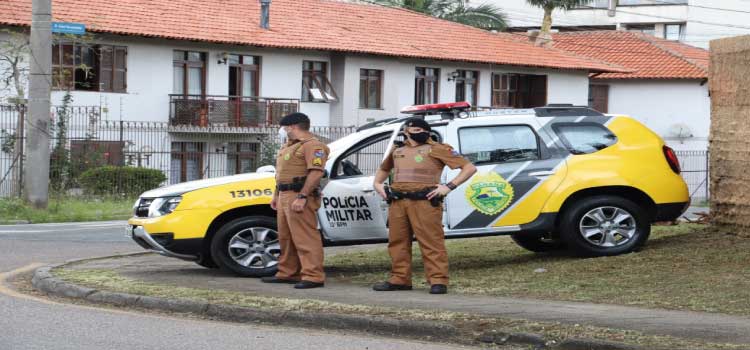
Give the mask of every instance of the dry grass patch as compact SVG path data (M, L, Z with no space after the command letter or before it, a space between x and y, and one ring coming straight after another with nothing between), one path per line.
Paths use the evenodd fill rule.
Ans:
M676 226L655 226L651 238L641 251L620 256L584 259L558 254L533 254L515 245L509 237L495 237L452 240L447 241L450 260L451 291L460 293L602 303L683 310L725 313L750 316L750 267L750 239L736 235L715 231L707 226L685 224ZM365 285L386 278L390 267L390 260L385 248L371 251L340 254L327 259L326 265L334 271L329 276ZM415 244L414 255L415 285L424 283L421 257Z

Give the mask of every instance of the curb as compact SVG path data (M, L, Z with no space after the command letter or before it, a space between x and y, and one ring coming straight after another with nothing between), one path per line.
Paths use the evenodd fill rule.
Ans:
M54 269L86 261L142 255L147 253L137 253L112 256L71 260L61 264L47 266L39 268L33 273L32 284L34 288L49 295L84 300L91 303L140 308L181 313L189 313L223 321L244 323L249 322L272 324L296 327L356 331L386 336L402 336L440 341L466 343L469 338L479 343L505 345L512 344L527 346L534 349L566 350L645 350L645 348L614 342L589 339L567 339L560 342L551 341L538 334L522 333L486 332L478 336L447 323L435 321L407 320L375 316L366 316L343 314L264 310L238 306L211 303L185 299L170 299L98 290L73 284L56 277L50 271Z

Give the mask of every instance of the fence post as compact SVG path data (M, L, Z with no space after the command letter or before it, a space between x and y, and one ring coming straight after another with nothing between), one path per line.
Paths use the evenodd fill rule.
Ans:
M16 133L16 145L17 149L16 153L18 158L18 166L17 170L18 174L16 188L17 186L17 195L20 199L23 195L23 188L24 180L23 182L24 172L24 152L25 130L24 126L25 124L25 107L21 105L17 106L18 115Z
M710 179L710 168L709 170L710 162L710 150L707 150L705 154L706 154L705 161L705 177L706 175L705 184L705 191L706 201L710 203L709 185Z

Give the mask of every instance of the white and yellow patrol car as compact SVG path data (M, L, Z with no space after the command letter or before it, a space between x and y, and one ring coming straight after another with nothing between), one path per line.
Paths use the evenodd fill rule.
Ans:
M466 102L409 107L403 113L425 117L431 123L434 139L450 145L478 167L477 174L445 197L443 221L447 238L455 238L509 235L522 247L537 252L566 249L587 256L615 255L633 251L648 239L651 222L677 219L689 204L688 187L680 175L680 166L675 154L660 137L637 121L626 116L606 115L584 107L557 105L531 109L509 109L470 111ZM269 206L275 187L273 168L267 166L265 171L167 186L143 193L134 206L134 216L128 222L127 233L141 246L166 256L192 260L203 266L223 268L243 276L274 275L280 250L274 212ZM387 205L373 190L373 175L392 144L400 139L403 118L369 127L329 144L331 152L322 186L323 200L318 215L320 232L326 245L350 245L387 241ZM445 168L442 179L452 179L457 171Z

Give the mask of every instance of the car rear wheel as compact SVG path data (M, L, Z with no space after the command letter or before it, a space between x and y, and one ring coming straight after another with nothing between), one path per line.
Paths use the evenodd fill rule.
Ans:
M650 224L647 213L643 208L631 201L621 197L605 195L589 197L579 200L564 212L560 224L561 236L565 242L575 253L585 256L611 256L631 252L644 244L650 234Z
M516 244L525 249L530 251L539 253L566 250L566 245L560 238L550 234L540 236L520 233L511 235L511 237Z
M236 219L222 226L212 239L211 246L211 252L212 256L222 269L246 277L257 277L270 276L276 274L280 249L279 238L275 220L269 217L257 216Z

